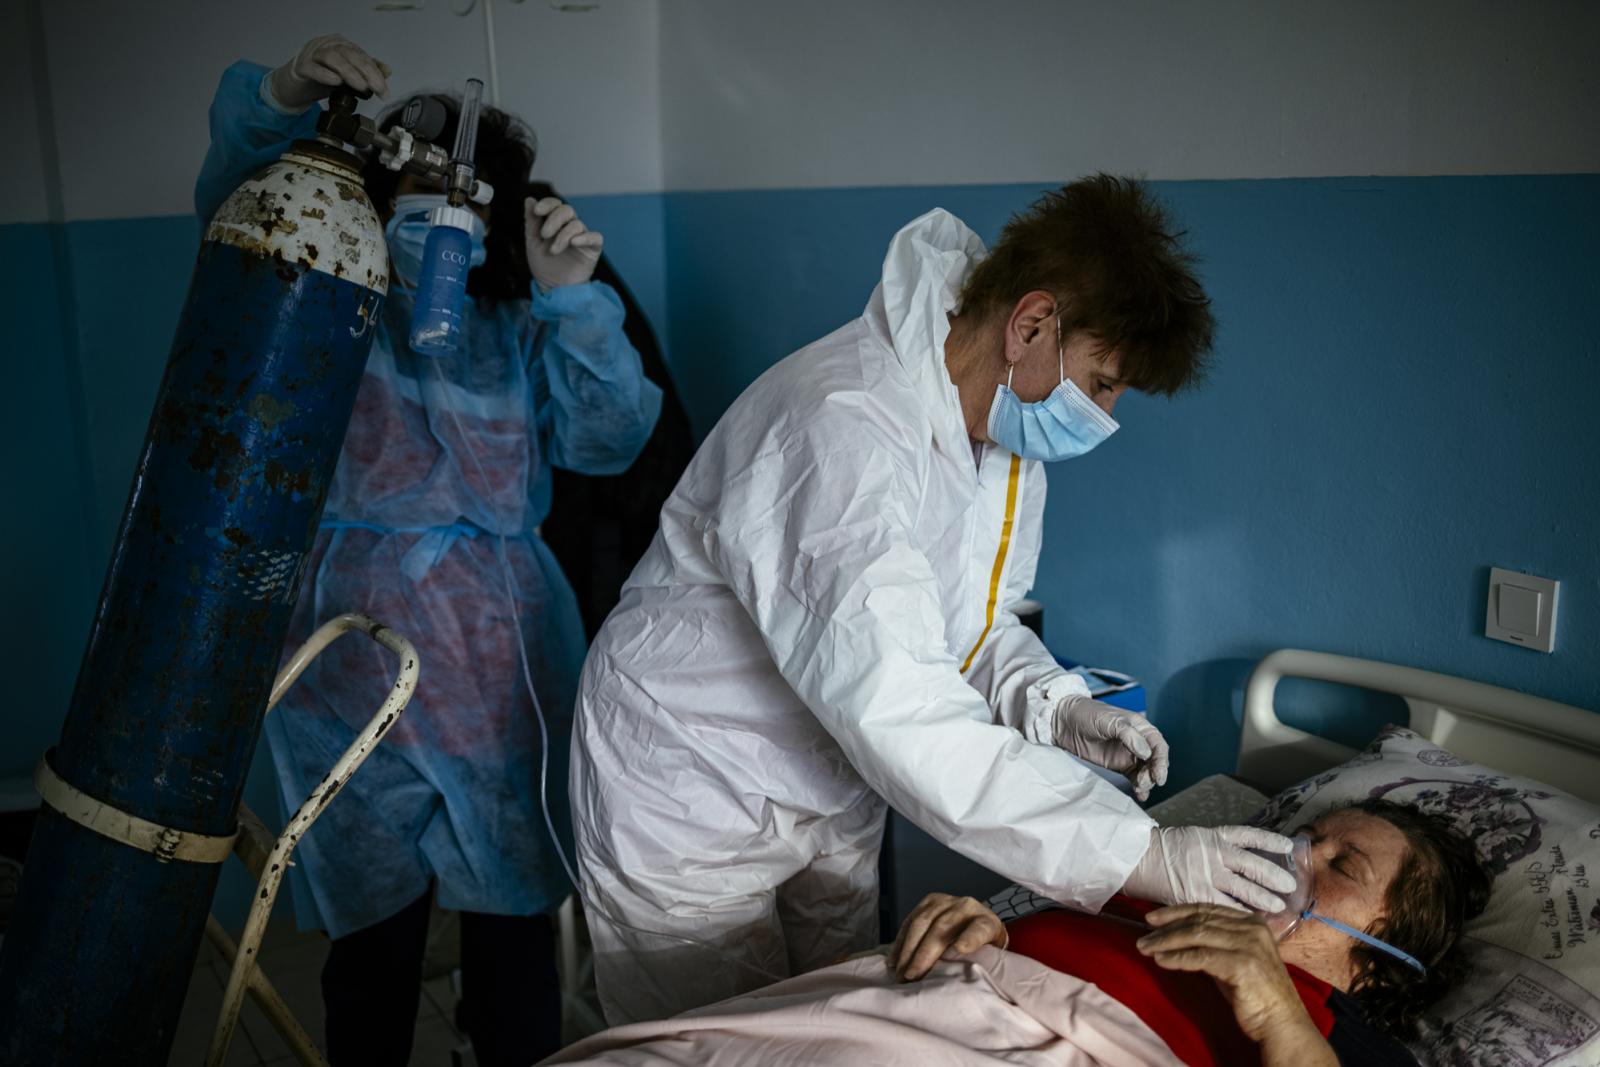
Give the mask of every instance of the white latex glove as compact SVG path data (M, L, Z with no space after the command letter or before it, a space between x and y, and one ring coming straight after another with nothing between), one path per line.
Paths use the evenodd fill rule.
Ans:
M558 287L586 283L591 279L603 248L603 235L587 228L571 206L552 196L537 200L530 197L525 200L525 233L527 260L534 280L543 293Z
M1247 908L1268 914L1281 911L1285 905L1279 894L1291 894L1297 881L1287 870L1246 849L1288 854L1293 846L1289 838L1265 829L1241 826L1217 827L1157 827L1152 829L1151 846L1125 882L1123 891L1136 897L1166 904L1208 903Z
M363 49L338 34L318 36L307 42L293 59L270 72L263 81L263 97L269 105L284 113L299 113L340 86L345 86L358 92L371 92L385 98L388 92L387 67L367 54Z
M1168 775L1169 747L1162 735L1144 716L1075 694L1062 700L1054 712L1053 735L1056 746L1094 764L1124 774L1133 784L1138 801L1146 801L1153 787L1165 784Z

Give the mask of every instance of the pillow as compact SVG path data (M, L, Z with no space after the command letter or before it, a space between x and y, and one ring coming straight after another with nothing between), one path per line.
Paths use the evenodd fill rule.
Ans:
M1462 948L1473 968L1467 980L1430 1009L1413 1048L1423 1063L1467 1067L1587 1067L1600 1062L1600 871L1600 807L1530 779L1505 774L1454 755L1408 729L1390 726L1350 762L1282 791L1251 821L1290 833L1338 804L1379 797L1447 817L1474 842L1493 880L1488 906L1463 932Z

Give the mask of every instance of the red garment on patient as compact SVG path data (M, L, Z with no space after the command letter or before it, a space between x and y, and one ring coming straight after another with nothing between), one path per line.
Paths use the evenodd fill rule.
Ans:
M1191 1067L1230 1067L1260 1064L1258 1047L1243 1033L1214 979L1202 973L1165 970L1138 951L1135 942L1148 931L1142 927L1142 915L1158 906L1117 896L1099 916L1055 908L1008 923L1009 949L1027 956L1048 967L1092 983L1130 1009L1168 1043L1174 1054ZM1312 1020L1325 1038L1333 1028L1335 1018L1327 1003L1333 987L1290 964L1286 968ZM1115 915L1140 921L1140 926L1116 920Z

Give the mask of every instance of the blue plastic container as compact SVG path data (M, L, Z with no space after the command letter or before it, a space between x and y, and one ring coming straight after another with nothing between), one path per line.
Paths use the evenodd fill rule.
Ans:
M1057 656L1056 661L1063 668L1087 673L1086 681L1095 700L1120 708L1140 713L1148 711L1145 687L1130 676L1116 672L1085 668L1073 660Z
M468 208L436 208L430 219L432 224L424 246L423 259L410 327L410 347L417 352L434 355L452 354L460 344L468 273L471 268L472 241L470 231L457 223L473 226L477 221Z

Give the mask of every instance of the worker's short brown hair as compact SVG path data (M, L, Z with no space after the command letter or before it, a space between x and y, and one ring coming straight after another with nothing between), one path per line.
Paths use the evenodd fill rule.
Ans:
M1151 394L1171 395L1196 382L1203 376L1215 329L1210 302L1194 273L1195 259L1179 245L1181 236L1142 181L1101 173L1048 192L1008 221L992 250L967 277L961 295L961 308L979 315L1007 314L1026 293L1041 290L1053 294L1062 310L1062 336L1085 330L1108 350L1121 353L1120 378L1133 388Z

